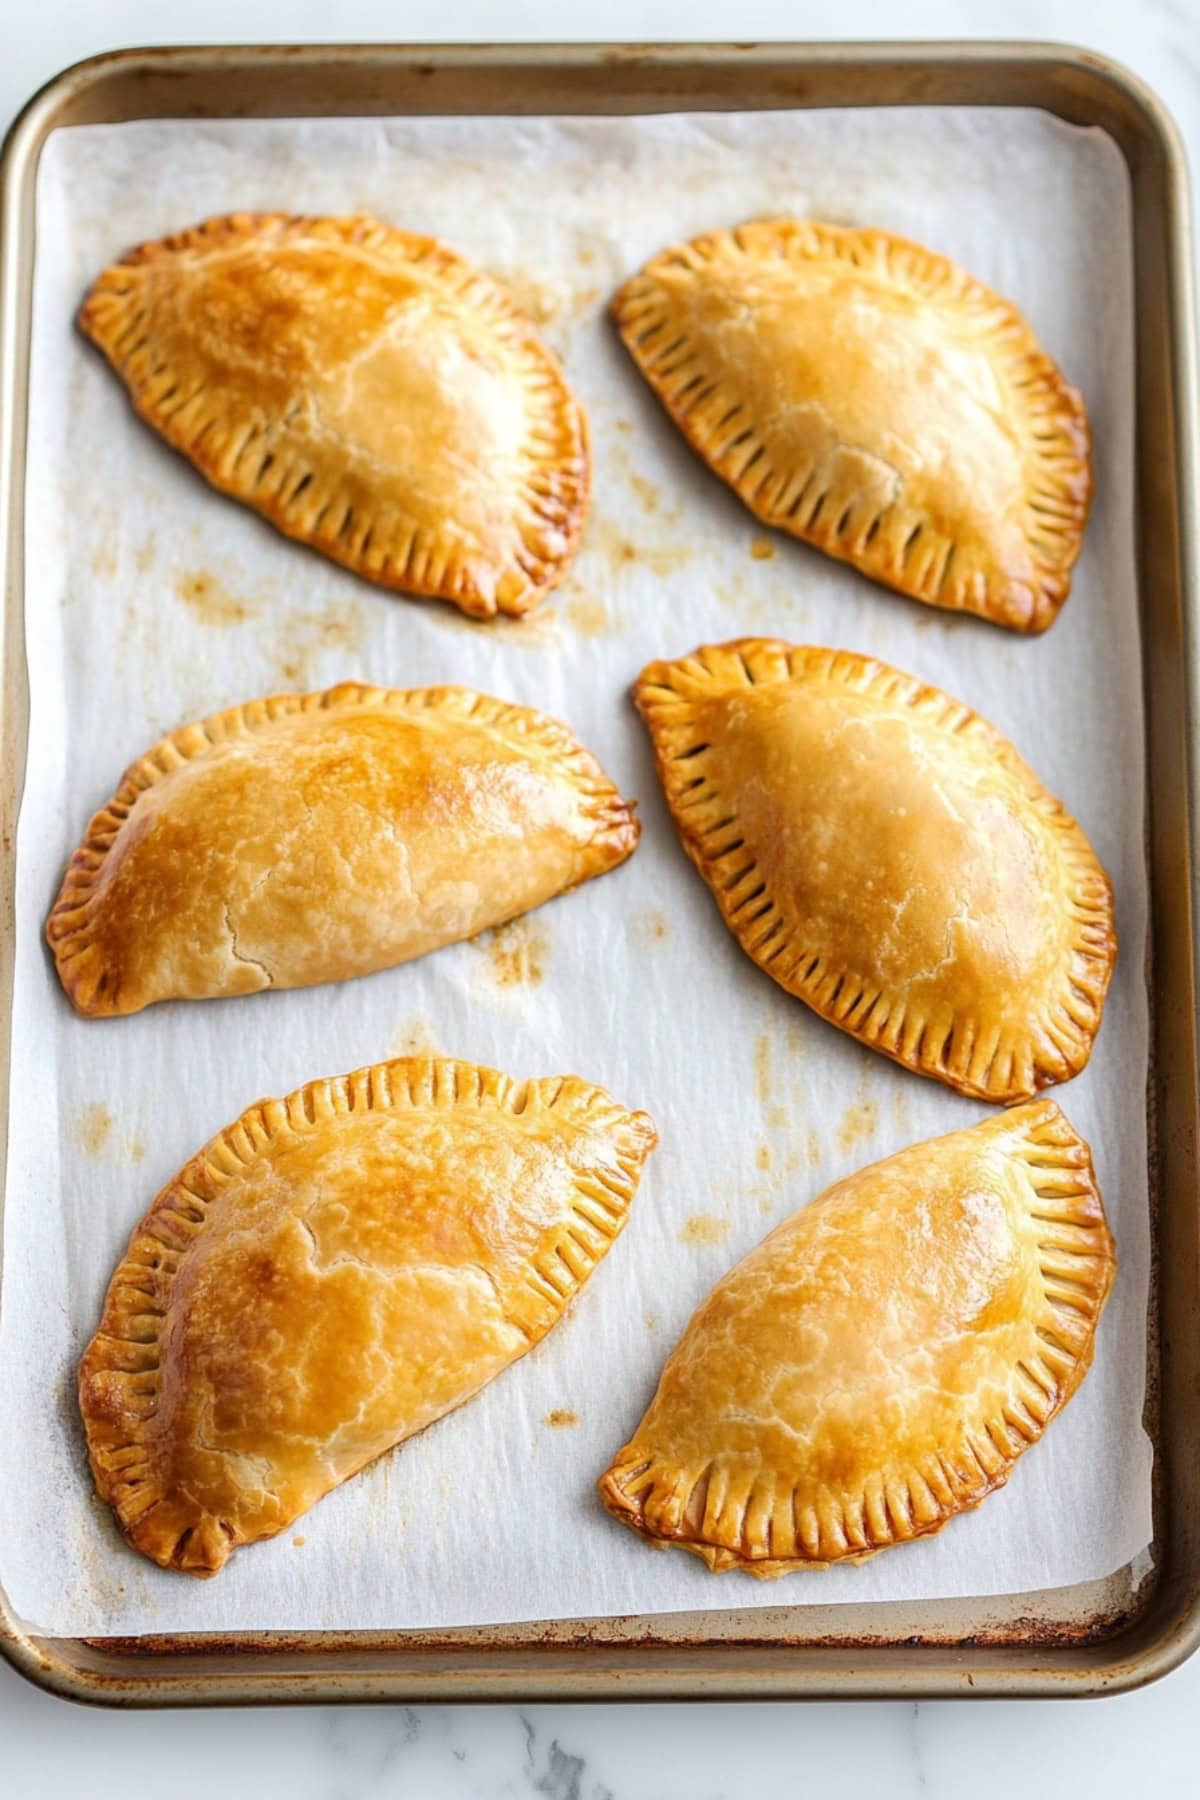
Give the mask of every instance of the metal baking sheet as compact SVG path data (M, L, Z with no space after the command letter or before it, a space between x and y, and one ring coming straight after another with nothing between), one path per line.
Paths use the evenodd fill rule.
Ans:
M1166 1584L1161 1512L1151 1580L1145 1569L1124 1571L1114 1580L1060 1593L981 1602L939 1602L935 1607L851 1606L834 1608L792 1605L751 1612L637 1621L632 1633L627 1622L488 1628L471 1632L363 1634L300 1634L287 1640L294 1655L313 1657L312 1666L296 1672L297 1697L312 1698L314 1681L346 1682L348 1698L362 1694L345 1662L330 1663L334 1653L361 1654L372 1666L371 1692L381 1680L389 1693L431 1693L421 1656L455 1651L446 1693L509 1692L517 1670L529 1673L523 1692L551 1693L610 1692L619 1672L620 1692L738 1691L752 1693L862 1690L862 1667L887 1654L899 1637L918 1638L921 1660L926 1663L923 1691L950 1691L965 1674L979 1687L985 1676L978 1659L1005 1650L989 1679L1011 1691L1003 1677L1025 1646L1039 1667L1047 1654L1085 1647L1088 1655L1074 1665L1076 1683L1101 1645L1127 1643L1132 1631L1145 1631ZM877 104L936 99L977 104L983 99L977 79L990 60L999 89L1012 63L1023 65L1028 81L1011 85L1010 104L1050 99L1036 92L1036 77L1050 81L1046 55L1003 56L974 48L960 58L951 51L916 54L892 53L892 85L887 89L883 53L846 53L775 50L760 53L694 52L421 52L410 59L401 53L324 53L313 56L315 92L337 93L344 102L334 109L351 114L375 111L488 111L691 110L836 103L848 67L878 76ZM206 104L198 64L234 77L217 84L231 106L214 106L209 116L241 111L251 92L239 80L256 58L282 78L257 88L259 110L282 116L332 107L311 105L312 95L294 80L297 60L265 52L190 53L147 56L138 67L137 58L102 61L74 79L84 118L125 118L160 113L186 117ZM222 1648L206 1639L152 1641L138 1639L136 1648L105 1643L48 1652L59 1667L58 1680L75 1686L106 1681L113 1672L84 1668L90 1658L113 1659L138 1698L229 1698L228 1676L219 1673ZM1145 268L1151 248L1166 260L1158 275L1169 299L1172 249L1167 200L1179 178L1166 126L1152 133L1153 109L1130 99L1128 111L1158 149L1162 242L1146 236L1144 204L1138 207L1136 272L1139 325L1140 447L1146 446ZM1066 94L1053 109L1078 122L1099 122L1115 134L1121 111L1113 96L1126 92L1118 78L1092 71L1092 110L1082 105L1076 84L1085 59L1059 58L1060 84ZM1161 717L1161 692L1155 680L1149 739L1152 863L1164 789L1156 777L1167 776L1185 745L1183 705L1175 711L1176 738L1154 762ZM1163 1093L1178 1097L1180 1067L1194 1072L1193 1020L1189 1014L1180 1024L1185 1042L1174 1042L1171 1081L1157 1080L1150 1098L1163 1154ZM1144 631L1151 679L1155 679L1156 634L1162 594L1150 595L1146 575L1146 457L1142 458ZM126 110L95 110L96 86L111 85L115 75L142 89L141 103ZM247 1643L244 1634L234 1640L239 1664L255 1691L246 1656L265 1657L264 1669L279 1669L278 1640ZM190 1673L178 1659L201 1656L217 1687L193 1693L180 1685ZM160 95L153 85L172 64L196 90L168 105L169 81ZM1139 158L1123 143L1133 178L1136 206L1152 163L1143 141ZM1183 485L1166 480L1155 495L1163 512L1173 500L1176 526ZM1155 886L1156 971L1165 921L1173 911ZM1169 1444L1159 1435L1160 1466L1167 1478L1172 1468ZM1181 615L1185 570L1176 568L1172 590ZM15 182L5 198L24 201L27 225L29 198ZM1161 1070L1163 1005L1156 1014L1158 1066ZM940 72L947 91L929 91L930 70ZM1032 1665L1025 1670L1027 1691L1036 1691L1037 1674ZM897 1677L913 1668L913 1656L897 1659ZM351 73L360 68L364 75L355 103ZM26 1640L15 1647L27 1660L36 1648ZM1176 441L1179 452L1191 454L1186 431ZM628 1661L631 1642L643 1651L640 1661ZM1050 1678L1056 1687L1067 1675L1066 1664ZM21 351L21 329L5 349ZM11 179L18 158L10 151L6 173ZM1157 1183L1160 1209L1164 1209L1165 1183ZM857 1660L847 1666L842 1652L853 1649ZM528 1665L523 1652L539 1650L533 1665ZM963 1642L972 1641L972 1655L963 1660ZM816 77L822 71L830 77L823 91ZM16 610L10 585L9 627ZM962 79L957 90L949 79L956 70ZM6 329L14 322L11 303L6 312ZM614 107L614 86L626 89ZM453 73L460 77L459 89L447 82ZM21 396L14 391L14 425ZM13 250L13 236L6 232L6 250ZM1182 943L1172 939L1169 949L1178 953ZM328 78L322 90L317 64ZM1164 545L1177 541L1171 528ZM1170 1283L1164 1276L1163 1302Z

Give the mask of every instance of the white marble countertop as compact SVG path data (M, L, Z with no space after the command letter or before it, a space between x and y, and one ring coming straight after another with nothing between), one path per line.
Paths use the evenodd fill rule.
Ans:
M430 1800L471 1796L563 1800L770 1800L795 1793L886 1794L892 1800L920 1794L980 1800L1086 1792L1098 1800L1147 1784L1167 1799L1197 1793L1194 1717L1200 1706L1200 1657L1153 1688L1104 1702L721 1706L303 1709L124 1715L69 1706L27 1685L0 1663L0 1790L18 1800L87 1794L89 1800L121 1800L146 1783L178 1800L221 1794L265 1800L369 1800L388 1794ZM0 121L7 120L41 82L82 56L131 44L159 42L626 39L994 37L1059 39L1088 45L1129 64L1159 92L1182 128L1193 164L1200 168L1200 0L909 0L905 7L879 0L634 0L337 0L53 0L31 0L8 11L0 35Z

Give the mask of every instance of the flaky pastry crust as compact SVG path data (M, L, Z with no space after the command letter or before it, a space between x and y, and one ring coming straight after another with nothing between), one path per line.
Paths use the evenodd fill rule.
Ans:
M625 861L639 840L635 812L565 726L539 712L458 687L396 690L347 682L325 691L255 700L174 731L132 766L72 857L46 929L63 987L78 1012L93 1017L132 1013L158 1000L236 995L339 980L392 966L501 923Z
M218 488L253 507L281 530L384 588L446 599L475 617L525 613L561 578L577 544L589 502L590 458L587 419L555 359L504 288L439 241L396 230L370 217L313 218L261 213L229 215L135 249L100 275L83 302L78 321L125 382L137 412Z
M657 1546L677 1545L700 1556L715 1573L736 1568L760 1577L862 1560L889 1546L930 1535L997 1489L1077 1388L1092 1360L1094 1334L1117 1267L1088 1148L1051 1100L1041 1100L892 1156L843 1180L775 1230L721 1281L697 1311L664 1369L652 1406L599 1483L605 1507Z
M1086 1064L1099 1024L1117 950L1110 883L1081 828L998 731L960 702L877 660L842 651L749 638L646 667L633 691L652 738L659 775L685 850L712 890L726 922L747 954L788 992L870 1047L965 1094L1008 1103L1070 1078Z
M130 1545L163 1567L209 1577L239 1545L275 1535L359 1468L469 1399L550 1331L620 1232L656 1134L651 1121L573 1076L517 1082L493 1070L451 1060L401 1059L310 1084L283 1099L261 1100L199 1152L154 1200L111 1279L99 1328L81 1360L79 1394L93 1476Z
M779 218L708 234L664 251L621 288L611 305L615 322L636 363L691 445L759 517L913 598L1032 633L1048 627L1067 596L1091 497L1090 439L1085 407L1014 307L940 255L886 233Z

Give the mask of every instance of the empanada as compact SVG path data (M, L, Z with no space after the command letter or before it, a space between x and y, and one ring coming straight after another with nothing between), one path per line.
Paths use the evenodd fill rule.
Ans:
M366 215L340 219L237 213L137 248L101 274L83 302L78 321L128 386L136 411L216 486L255 508L283 531L385 588L446 599L475 616L525 613L560 579L579 539L587 507L591 467L586 419L557 362L504 288L439 241L395 230Z
M712 889L726 922L748 955L790 993L867 1045L962 1092L1002 1102L1023 1098L1082 1069L1098 1028L1116 952L1111 886L1082 830L995 728L954 699L885 664L853 653L750 638L645 668L634 693L651 733L661 782L686 851Z
M284 1099L260 1101L198 1153L155 1199L112 1278L100 1325L81 1362L80 1401L94 1478L130 1544L158 1564L202 1577L218 1571L236 1546L274 1535L368 1462L466 1401L549 1332L621 1230L655 1136L653 1123L573 1076L516 1082L496 1071L456 1061L402 1059L308 1085Z
M760 1577L865 1558L885 1547L931 1534L1004 1483L1017 1459L1073 1394L1091 1363L1094 1335L1117 1265L1087 1147L1052 1101L1041 1100L892 1156L843 1180L775 1230L721 1281L699 1308L669 1359L646 1417L599 1483L605 1506L660 1547L674 1543L702 1557L714 1572L737 1567Z
M1040 631L1051 623L1068 593L1091 495L1089 430L1084 406L1013 307L948 260L885 232L774 219L710 234L662 252L618 292L611 308L627 348L690 444L759 517L917 600L974 613L1021 631Z
M347 682L327 691L257 700L176 730L132 766L72 857L47 928L62 984L77 1010L90 1016L132 1013L156 1000L234 995L334 981L392 966L510 919L625 860L640 832L634 811L564 725L533 710L452 686L400 691Z

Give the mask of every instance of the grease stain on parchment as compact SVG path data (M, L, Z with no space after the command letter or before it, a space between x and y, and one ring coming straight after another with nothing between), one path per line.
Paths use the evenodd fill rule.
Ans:
M846 1109L839 1124L838 1137L839 1149L848 1154L856 1145L873 1137L878 1129L878 1106L876 1102L869 1100L854 1102Z
M357 661L361 654L366 626L362 603L354 600L333 602L314 612L289 612L286 621L272 622L269 650L279 652L276 666L280 677L298 688L312 688L321 679L321 660L337 651L345 661Z
M635 467L624 439L610 437L605 453L605 466L618 470L627 485L629 499L633 509L645 516L645 528L654 531L659 545L678 550L686 532L682 502L669 500L669 491L662 490L651 477ZM689 558L695 553L689 542L684 547ZM628 519L632 507L626 506L623 516Z
M542 1421L544 1425L552 1429L570 1429L579 1423L580 1414L576 1411L566 1408L554 1408L545 1415Z
M197 622L216 629L243 624L260 615L263 602L231 593L217 575L205 568L182 573L175 579L175 593Z
M713 1182L713 1193L728 1205L756 1201L763 1215L774 1212L781 1198L793 1206L808 1195L796 1192L796 1178L822 1161L822 1143L818 1130L807 1125L808 1093L803 1067L808 1047L803 1020L794 1017L788 1021L782 1034L759 1033L754 1042L752 1057L753 1083L761 1109L763 1135L753 1151L753 1168L731 1185L726 1177Z
M756 1089L760 1102L766 1105L772 1097L772 1049L770 1037L766 1034L760 1034L756 1040L754 1052L754 1068Z
M561 609L565 621L576 635L594 640L616 634L623 628L624 621L620 616L612 614L603 601L581 596L567 600Z
M428 1020L423 1015L415 1014L397 1025L390 1038L387 1046L389 1057L443 1056L445 1052L433 1033Z
M119 561L117 542L114 532L110 525L101 541L89 556L89 566L92 574L101 579L108 580L114 579L118 571Z
M599 517L589 528L584 540L584 551L600 557L611 572L636 568L654 575L665 576L683 568L694 559L695 552L689 544L677 540L653 542L640 540L636 541L611 521Z
M750 578L752 585L748 586L743 574L735 569L724 579L713 581L711 591L719 604L734 615L736 624L744 631L761 631L768 635L792 635L804 626L809 616L809 606L802 596L803 590L787 572L769 574L765 571ZM775 547L772 554L778 557L779 551Z
M757 561L771 560L776 555L776 546L771 538L764 536L757 536L750 542L750 556Z
M499 989L534 988L541 984L551 953L551 940L547 927L532 919L523 916L483 934L472 942L484 957L483 972L492 985Z
M730 1220L711 1213L698 1213L690 1216L679 1231L679 1240L685 1244L715 1245L724 1242L731 1229Z
M651 480L635 470L631 470L628 477L631 488L642 509L649 513L657 512L660 502L659 490Z
M663 909L657 906L651 906L631 915L629 922L629 933L633 942L643 948L649 948L667 942L670 936L670 921Z
M74 1119L73 1130L76 1143L85 1154L95 1157L102 1153L111 1136L114 1122L113 1114L100 1102L90 1102L79 1108Z
M845 1109L838 1127L838 1144L844 1155L875 1136L879 1123L879 1105L872 1092L875 1059L863 1049L855 1100Z
M551 592L533 611L520 617L499 614L487 619L474 618L445 603L430 603L429 617L439 625L452 631L478 635L492 645L523 650L548 650L560 647L562 639L560 616L555 594Z
M111 1111L102 1102L89 1102L77 1109L72 1120L72 1135L79 1150L88 1157L139 1162L145 1157L145 1146L141 1139L127 1135L119 1129Z

